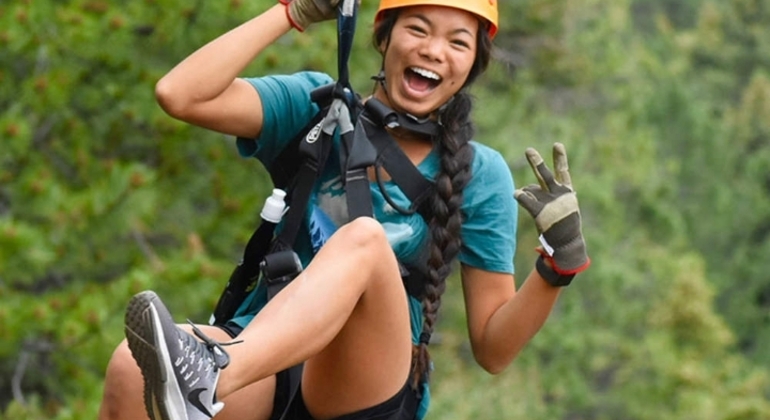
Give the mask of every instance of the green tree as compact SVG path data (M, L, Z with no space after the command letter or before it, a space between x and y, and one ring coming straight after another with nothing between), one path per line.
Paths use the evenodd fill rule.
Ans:
M501 25L493 66L476 87L478 139L502 151L520 186L534 181L522 153L530 145L547 154L554 140L566 143L594 266L565 291L546 326L505 373L490 377L473 363L466 335L459 279L452 278L442 315L440 341L433 349L436 365L432 419L548 419L761 419L770 417L766 362L768 289L767 285L768 143L770 108L769 0L685 1L592 0L588 1L530 0L500 3ZM259 164L238 158L231 138L176 122L162 112L153 100L154 83L179 60L218 34L267 8L273 1L190 2L157 0L120 4L99 0L22 1L0 3L0 137L5 147L0 154L0 379L0 418L73 419L96 416L104 370L113 348L122 338L122 315L129 296L148 287L159 291L178 318L205 322L255 223L262 200L271 187ZM321 25L306 32L287 34L249 67L247 76L310 69L337 74L329 54L337 47L333 25ZM369 35L376 2L363 2L351 65L354 88L365 95L380 64ZM532 266L537 239L532 221L521 215L517 275L520 282Z

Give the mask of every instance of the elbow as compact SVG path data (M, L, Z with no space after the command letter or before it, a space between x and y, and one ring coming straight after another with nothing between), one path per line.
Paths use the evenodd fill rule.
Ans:
M173 87L173 82L164 77L157 82L155 86L155 98L161 108L169 115L178 119L184 120L185 110L189 108L188 104L177 88Z
M488 373L492 375L497 375L503 372L507 366L507 364L499 363L493 363L487 362L477 361L480 366Z
M496 375L502 373L510 364L515 356L507 357L491 356L485 356L478 353L475 358L477 363L487 372L492 375Z
M504 372L516 358L523 348L523 346L499 346L491 345L483 346L479 345L477 346L472 346L474 358L480 367L490 374L496 375Z

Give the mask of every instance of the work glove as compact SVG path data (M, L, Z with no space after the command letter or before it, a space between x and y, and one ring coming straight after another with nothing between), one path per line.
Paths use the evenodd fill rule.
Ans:
M314 23L326 20L332 20L336 18L337 14L337 6L341 0L278 0L287 6L287 15L292 26L302 32L310 25Z
M581 218L576 194L572 187L565 148L560 142L553 145L553 162L555 174L550 171L537 151L531 147L526 150L526 157L539 182L516 190L514 196L521 206L534 217L542 246L536 249L541 255L536 266L537 270L546 281L556 286L566 286L576 274L588 268L590 263L581 229Z

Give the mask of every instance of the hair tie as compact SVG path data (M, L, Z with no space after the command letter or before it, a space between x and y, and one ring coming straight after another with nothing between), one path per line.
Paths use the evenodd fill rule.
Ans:
M429 332L422 332L419 339L419 343L422 344L428 345L430 343L431 335Z

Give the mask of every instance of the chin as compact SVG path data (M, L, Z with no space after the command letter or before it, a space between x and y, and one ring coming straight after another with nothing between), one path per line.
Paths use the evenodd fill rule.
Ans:
M390 96L384 91L379 99L385 103L395 111L412 115L418 118L423 118L428 117L441 107L444 102L436 102L436 95L427 95L422 99L417 99L411 98L403 92L398 90L393 86L388 86L386 91L393 92ZM433 92L434 94L439 92Z
M432 106L434 105L427 106L424 104L417 104L411 101L402 101L395 107L400 111L412 115L418 118L424 118L428 117L436 111L440 106Z

